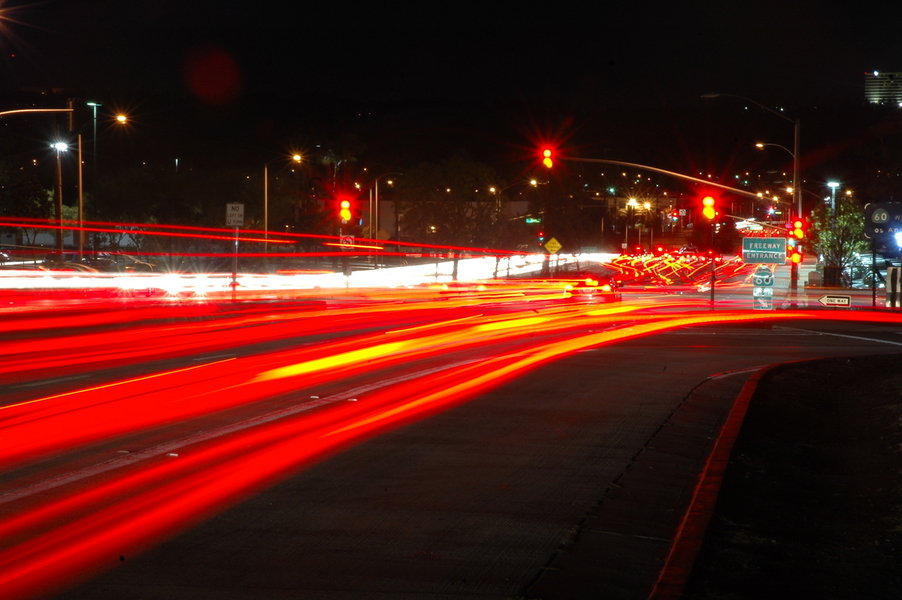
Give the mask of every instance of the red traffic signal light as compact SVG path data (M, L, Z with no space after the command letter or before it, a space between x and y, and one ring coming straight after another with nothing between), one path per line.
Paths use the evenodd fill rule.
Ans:
M350 201L345 199L340 201L339 206L339 217L342 223L346 223L350 221L352 217L351 212L351 205Z
M787 254L788 252L788 257L791 263L798 264L802 262L802 252L801 248L797 247L788 247Z
M542 152L542 161L543 165L547 168L551 168L553 165L553 152L551 148L545 148Z
M710 195L706 195L702 200L702 213L704 217L710 220L714 219L717 213L716 208L716 201L714 197Z
M794 238L800 240L805 238L807 227L805 222L801 219L797 219L792 222L790 230L790 235Z

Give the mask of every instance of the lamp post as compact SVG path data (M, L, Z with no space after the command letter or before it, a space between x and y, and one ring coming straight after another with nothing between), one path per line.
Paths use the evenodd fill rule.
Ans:
M377 234L378 236L379 226L379 179L392 175L404 175L400 172L388 172L380 175L375 178L373 187L374 193L373 212L370 219L369 228L369 237L373 240ZM389 181L389 185L393 182Z
M793 128L793 150L784 149L791 154L793 161L793 178L792 182L793 194L796 206L796 215L801 218L803 213L800 180L800 119L789 117L783 113L755 100L740 95L723 93L708 93L701 96L706 99L710 98L729 97L736 98L750 103L792 124ZM796 308L796 297L798 286L799 271L798 264L793 262L791 266L790 286L791 292L791 307Z
M62 174L60 153L68 149L67 143L57 142L50 146L56 151L57 165L56 208L56 213L58 229L56 236L57 248L61 252L63 248L62 227ZM38 113L58 113L63 112L71 114L74 110L71 106L66 108L36 108L16 109L0 111L0 117L11 115Z
M102 104L92 101L85 104L92 109L92 119L93 123L92 134L92 163L96 174L97 152L97 113L98 109Z
M765 142L755 142L755 147L759 149L763 149L767 147L776 147L786 152L792 157L794 165L797 165L798 159L796 152L780 144ZM791 191L794 201L800 197L801 190L798 187L797 178L798 180L797 167L794 166L794 171ZM795 207L797 216L801 216L801 205L800 203ZM790 208L793 207L791 203ZM797 195L797 189L799 193Z
M638 203L636 199L631 197L628 200L625 206L625 213L626 217L624 230L625 234L623 247L625 251L629 252L629 228L636 209L638 207Z
M78 189L78 246L79 260L83 260L84 250L84 220L83 165L82 149L83 145L82 136L79 132L77 136L77 153L78 167L77 171L78 175L77 183Z
M55 200L57 228L56 233L56 244L58 252L62 254L64 248L62 230L62 226L63 218L62 213L63 209L62 188L62 176L61 153L68 150L68 145L63 142L56 142L50 145L56 152L56 162L57 172Z
M264 240L264 261L268 262L268 235L268 223L269 187L268 164L264 165L263 184L263 218Z
M835 207L836 189L839 187L840 183L836 181L827 181L827 186L831 189L830 204L831 213L835 214Z
M792 118L779 111L759 102L744 96L724 93L708 93L701 96L703 98L709 98L730 97L740 99L755 105L764 110L792 124L793 124L793 150L785 149L793 157L793 182L792 180L793 193L796 206L796 215L802 216L802 201L801 188L799 184L800 168L799 160L800 158L800 118ZM767 145L778 145L776 144L764 144Z
M98 108L103 105L98 102L90 101L85 104L92 109L92 148L91 171L91 188L96 196L98 178L97 159L97 128ZM121 124L125 124L125 117L121 115L117 117L117 121ZM79 151L81 154L81 145L79 142ZM81 158L78 163L81 165Z

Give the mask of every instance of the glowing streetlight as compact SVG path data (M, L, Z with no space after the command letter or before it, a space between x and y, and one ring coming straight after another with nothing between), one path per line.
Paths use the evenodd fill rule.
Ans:
M373 239L378 235L379 229L380 208L379 201L379 182L381 178L393 175L404 175L400 172L388 172L377 176L374 180L373 191L374 192L372 210L373 210L368 229L370 238ZM394 181L390 179L385 182L392 187L394 185Z
M759 142L754 144L757 149L763 149L767 147L776 147L788 153L792 158L795 164L797 164L797 156L792 150L780 144L772 143ZM793 185L786 187L785 190L795 198L796 182L794 181ZM801 217L801 203L797 208L797 217ZM792 209L789 214L786 219L792 219ZM794 205L790 203L790 210ZM794 180L797 178L794 175Z
M63 213L62 184L62 176L61 153L68 151L68 145L64 142L56 142L50 145L56 152L57 179L56 184L56 192L55 196L57 229L56 232L56 246L61 255L64 248L62 231Z
M753 99L740 95L724 93L708 93L700 96L707 99L712 98L729 97L736 98L751 103L768 112L788 122L793 124L793 150L781 147L785 150L790 153L793 158L793 181L792 185L795 196L797 215L802 216L802 203L800 183L799 179L800 175L799 163L800 155L800 119L796 118L792 118L783 113ZM764 144L760 147L767 145L772 145L776 146L778 144Z
M831 211L835 213L835 204L836 190L840 185L840 183L836 181L828 181L827 184L831 191L830 201Z

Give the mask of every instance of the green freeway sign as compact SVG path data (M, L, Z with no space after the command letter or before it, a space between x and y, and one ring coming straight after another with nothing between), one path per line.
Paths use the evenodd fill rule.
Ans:
M744 263L755 264L759 263L776 264L785 264L787 256L786 251L787 243L785 238L781 237L744 237L742 241L742 257Z

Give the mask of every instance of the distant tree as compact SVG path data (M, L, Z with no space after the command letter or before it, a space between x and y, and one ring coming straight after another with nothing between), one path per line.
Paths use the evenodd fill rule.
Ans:
M34 169L12 168L7 164L4 168L0 168L0 214L7 216L46 219L54 218L54 199L52 190L45 189Z
M355 135L346 133L338 135L331 139L316 153L315 160L328 171L329 186L328 191L333 193L347 184L352 172L350 168L364 152L367 146Z
M423 163L405 171L405 176L397 184L403 236L416 241L452 245L475 245L482 246L494 243L496 239L495 199L488 189L500 180L494 170L486 165L474 161L468 155L459 154L438 163Z
M0 215L10 217L18 217L34 219L55 219L54 190L46 189L42 184L35 169L29 168L17 168L8 162L2 162L0 166ZM29 246L35 245L39 229L34 228L20 228L17 234L17 242Z
M865 217L863 210L856 200L846 197L836 198L835 211L824 204L813 211L811 219L811 243L823 267L825 286L840 286L842 273L847 269L858 264L858 253L864 251L867 245L864 235Z

